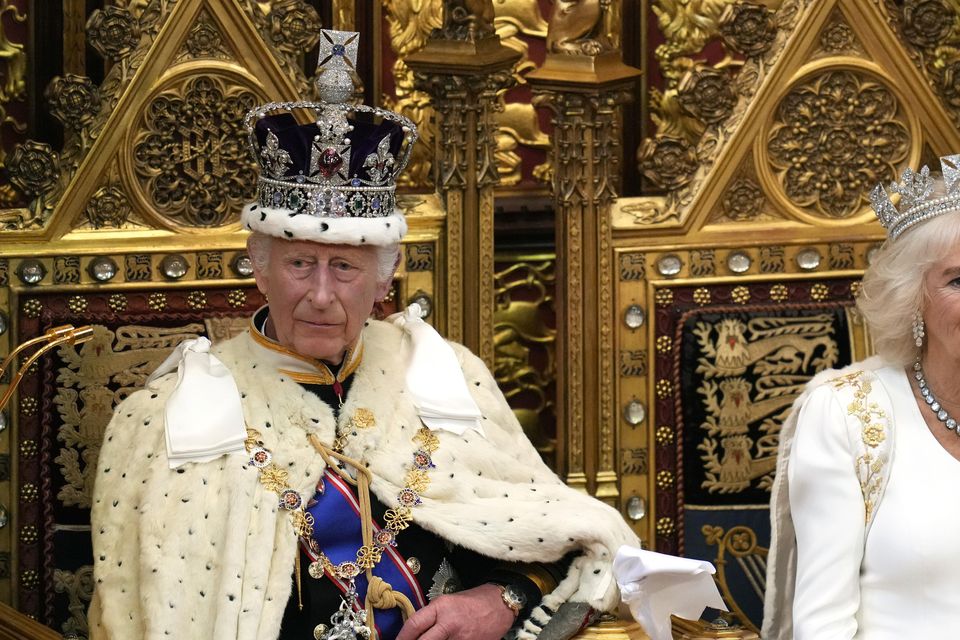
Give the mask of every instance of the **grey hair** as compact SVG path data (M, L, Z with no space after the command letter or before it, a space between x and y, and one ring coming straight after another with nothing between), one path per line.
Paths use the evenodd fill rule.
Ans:
M375 245L377 260L377 284L383 284L392 280L399 264L400 254L400 243L395 243L388 245ZM269 256L272 241L281 239L259 232L252 232L247 240L247 250L256 270L261 272L266 270L269 263Z
M947 257L960 243L960 211L954 211L924 222L909 230L892 242L888 240L877 253L864 275L857 301L857 305L869 328L876 352L892 364L907 365L917 357L917 349L912 333L912 325L917 313L923 311L929 296L924 281L932 266Z

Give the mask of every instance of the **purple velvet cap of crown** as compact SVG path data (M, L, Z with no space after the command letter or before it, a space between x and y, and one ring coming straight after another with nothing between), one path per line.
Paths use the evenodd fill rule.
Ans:
M286 112L265 116L257 120L255 127L255 134L261 149L266 143L268 132L272 132L278 139L279 146L289 154L292 163L283 178L295 179L297 175L310 175L310 163L315 138L322 132L315 122L299 124L292 113ZM377 123L371 121L370 114L358 113L349 119L354 129L346 135L350 142L349 167L347 174L350 178L358 178L364 181L371 179L365 164L367 157L377 153L377 147L385 136L390 135L389 151L395 157L399 156L405 137L401 124L387 120ZM340 170L339 163L331 167ZM336 154L334 162L340 157Z

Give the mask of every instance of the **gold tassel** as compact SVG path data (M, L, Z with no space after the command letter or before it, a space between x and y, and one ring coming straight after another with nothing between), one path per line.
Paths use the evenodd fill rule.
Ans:
M301 556L299 546L299 540L296 550L295 575L297 587L298 601L299 612L303 610L302 586L301 581Z

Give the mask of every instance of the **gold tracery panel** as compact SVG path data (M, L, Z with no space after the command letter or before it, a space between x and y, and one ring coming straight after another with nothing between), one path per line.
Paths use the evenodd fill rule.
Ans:
M123 147L126 151L120 158L122 184L128 185L139 210L154 213L156 223L173 228L221 227L235 222L237 210L254 198L257 172L244 139L243 117L253 107L267 100L263 90L246 74L238 74L228 66L217 68L208 65L204 75L199 77L189 69L172 73L159 83L138 120L134 121Z

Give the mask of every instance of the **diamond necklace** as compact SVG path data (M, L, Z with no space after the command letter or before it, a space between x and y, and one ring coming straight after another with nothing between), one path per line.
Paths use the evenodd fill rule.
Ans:
M944 424L946 428L960 436L960 432L957 431L957 420L951 416L948 412L934 396L924 376L922 367L919 355L914 364L914 376L917 382L918 387L925 402L936 416L938 420Z

